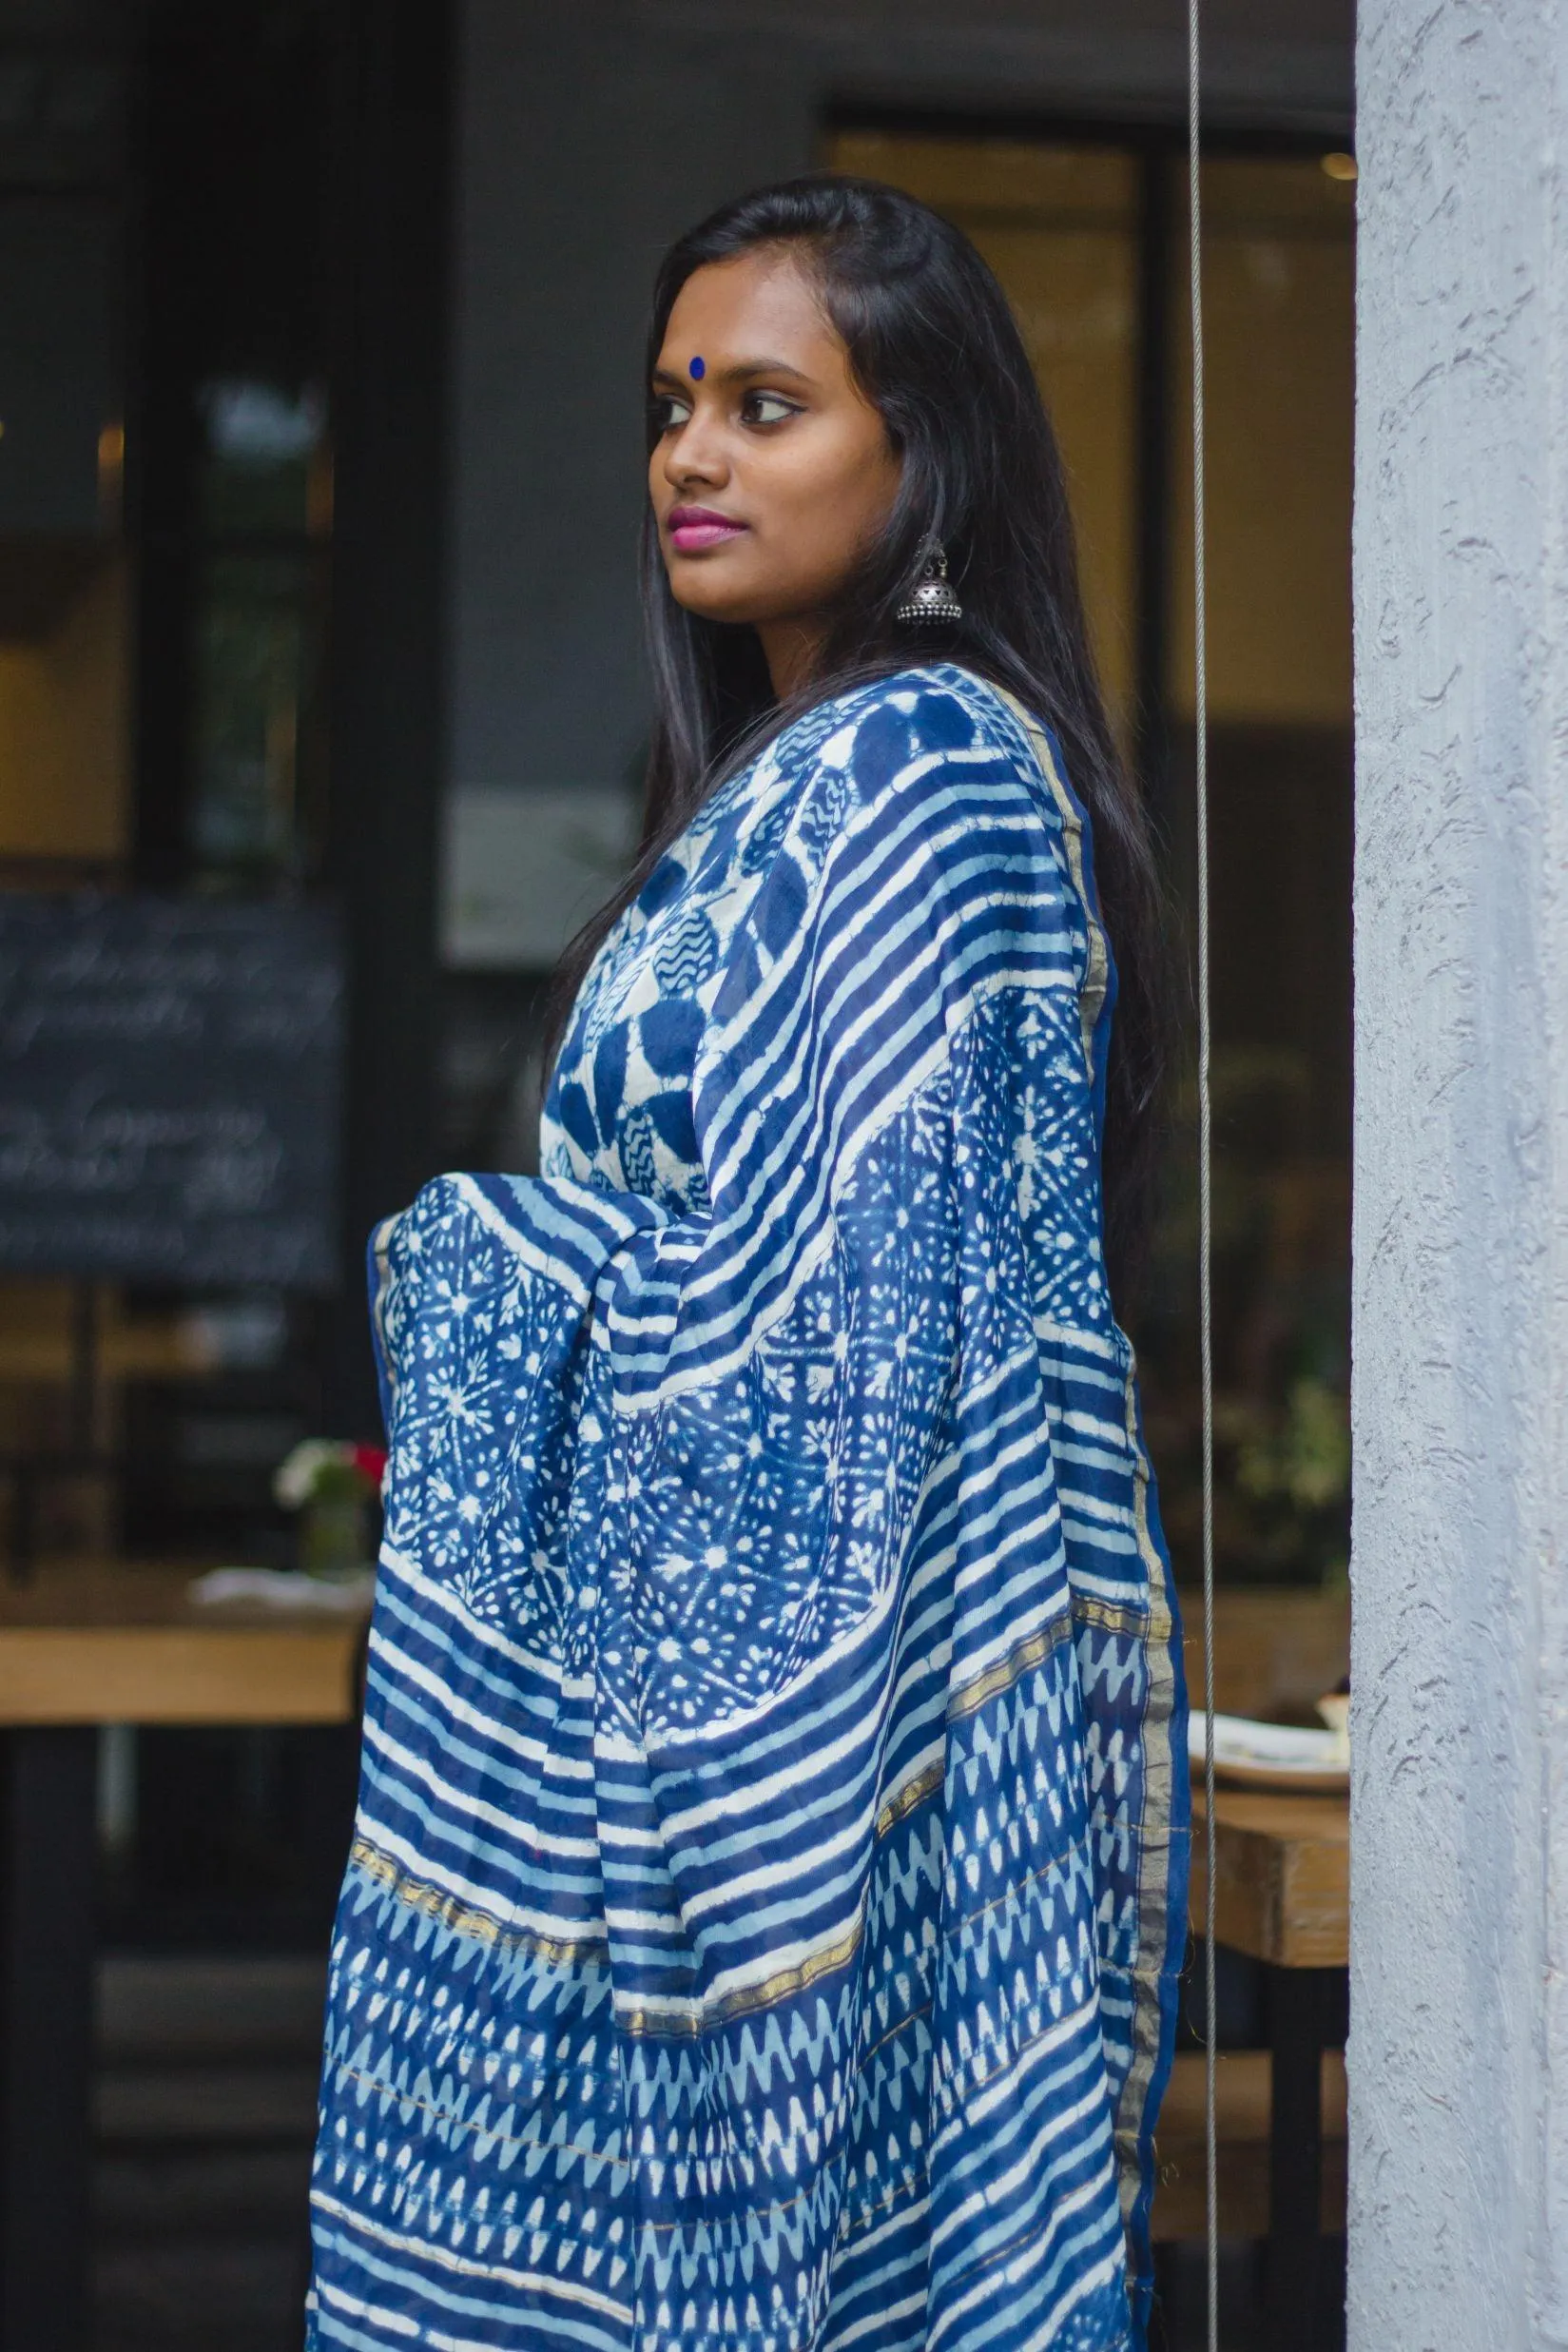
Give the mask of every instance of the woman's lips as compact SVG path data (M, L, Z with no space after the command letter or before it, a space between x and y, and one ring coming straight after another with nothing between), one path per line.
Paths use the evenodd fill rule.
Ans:
M675 507L667 520L670 542L676 552L686 554L696 554L721 545L742 535L747 526L713 510L692 507Z

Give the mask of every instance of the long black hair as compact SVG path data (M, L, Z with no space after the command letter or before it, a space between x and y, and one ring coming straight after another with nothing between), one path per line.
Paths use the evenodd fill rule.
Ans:
M1126 1283L1142 1258L1152 1195L1155 1098L1163 1065L1166 1001L1159 893L1143 804L1115 749L1090 649L1061 457L1018 330L999 283L964 235L924 204L887 185L826 174L768 186L726 204L671 246L655 280L645 383L649 382L675 299L695 270L762 247L788 248L814 278L861 390L881 414L902 472L887 526L856 566L808 684L783 703L775 699L755 631L689 614L671 595L652 511L645 513L641 555L643 607L655 703L641 853L619 891L568 945L551 986L547 1068L558 1050L574 996L600 943L707 794L802 711L854 684L930 659L952 659L1009 690L1055 732L1072 787L1090 812L1101 909L1120 982L1109 1069L1104 1177L1107 1254L1113 1286ZM912 631L896 618L933 540L944 545L963 615L951 629Z

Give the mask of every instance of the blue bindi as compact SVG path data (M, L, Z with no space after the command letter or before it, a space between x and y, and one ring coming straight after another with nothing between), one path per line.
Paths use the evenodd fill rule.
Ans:
M700 380L706 376L706 363L702 356L695 356L689 363L689 374L693 380Z

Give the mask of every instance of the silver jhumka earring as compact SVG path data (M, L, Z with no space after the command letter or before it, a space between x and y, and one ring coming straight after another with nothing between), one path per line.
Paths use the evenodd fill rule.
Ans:
M897 618L900 623L910 625L951 625L962 618L962 607L949 581L945 551L939 540L930 546L920 580L907 600L897 608Z

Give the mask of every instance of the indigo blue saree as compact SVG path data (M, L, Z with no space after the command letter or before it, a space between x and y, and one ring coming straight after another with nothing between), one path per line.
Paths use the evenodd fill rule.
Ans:
M712 797L609 937L580 998L546 1109L540 1177L445 1176L375 1236L372 1285L391 1448L356 1836L335 1934L314 2207L311 2346L550 2352L1111 2352L1144 2341L1153 2122L1169 2064L1187 1898L1186 1712L1172 1598L1126 1342L1113 1319L1100 1255L1099 1134L1113 975L1095 908L1089 839L1048 735L967 671L914 669L818 708Z

